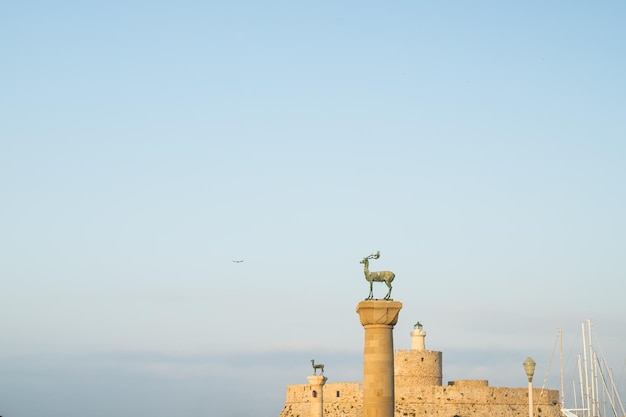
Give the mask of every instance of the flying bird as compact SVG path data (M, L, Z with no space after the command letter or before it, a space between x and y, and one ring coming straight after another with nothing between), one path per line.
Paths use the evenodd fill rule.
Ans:
M237 263L241 263L245 261L243 260L233 260L232 262Z

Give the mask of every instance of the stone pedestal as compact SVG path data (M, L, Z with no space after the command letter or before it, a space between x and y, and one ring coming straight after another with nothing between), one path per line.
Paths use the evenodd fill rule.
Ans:
M359 303L356 310L360 317L360 321L365 330L363 381L363 417L394 417L395 400L394 389L394 363L393 328L397 321L403 303L391 300L367 300Z
M311 386L311 408L310 417L323 417L323 386L328 379L322 375L314 375L312 376L308 376L308 381Z

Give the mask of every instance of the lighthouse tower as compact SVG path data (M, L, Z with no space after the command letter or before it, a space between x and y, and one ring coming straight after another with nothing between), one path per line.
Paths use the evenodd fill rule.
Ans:
M426 333L423 329L422 325L419 321L415 324L414 329L411 333L411 337L412 343L411 350L415 350L424 351L425 349L425 339Z
M426 350L425 345L425 340L426 332L424 331L421 323L417 321L411 334L412 345L410 350L400 350L396 352L395 357L395 369L394 367L396 389L404 395L409 395L408 391L406 392L407 387L424 386L441 386L442 380L442 352L438 351Z

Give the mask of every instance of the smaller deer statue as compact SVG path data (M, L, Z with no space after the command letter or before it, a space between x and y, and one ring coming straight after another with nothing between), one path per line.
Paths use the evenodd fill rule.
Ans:
M315 362L313 358L311 361L313 369L314 369L314 375L317 375L317 369L320 369L321 371L321 375L323 375L324 371L324 365L322 364L315 364Z
M369 300L373 299L373 282L384 282L387 286L389 290L388 291L384 298L385 300L389 300L391 294L392 288L391 282L395 279L395 275L392 271L383 271L369 272L369 259L378 259L380 256L380 251L378 251L374 254L372 254L364 258L359 262L364 265L364 272L366 280L370 283L370 290L369 295L365 300Z

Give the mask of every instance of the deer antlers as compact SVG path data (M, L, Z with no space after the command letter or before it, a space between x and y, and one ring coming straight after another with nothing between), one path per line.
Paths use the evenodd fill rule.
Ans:
M380 256L380 251L378 251L374 254L372 254L365 258L366 259L378 259Z

